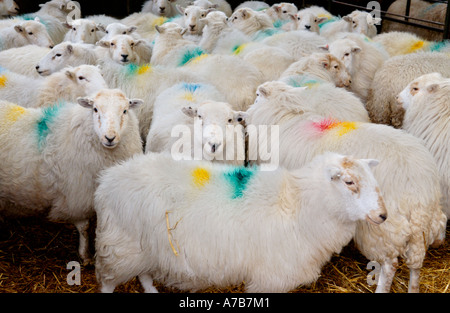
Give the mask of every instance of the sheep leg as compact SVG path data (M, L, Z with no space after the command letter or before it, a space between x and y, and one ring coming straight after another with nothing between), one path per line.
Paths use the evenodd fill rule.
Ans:
M417 293L419 292L420 276L420 268L410 268L410 278L409 282L408 291L410 293Z
M397 268L398 260L399 259L395 258L391 260L388 260L390 259L384 261L381 266L381 272L379 278L377 287L375 292L378 293L386 293L390 292L391 287L394 276Z
M78 251L84 265L92 264L93 263L89 252L89 236L88 232L89 228L89 220L81 220L83 221L78 221L74 223L79 233L79 247Z
M157 289L153 286L153 278L147 273L146 273L138 276L140 282L143 287L145 292L148 293L158 293Z
M101 284L101 290L100 288L101 293L113 293L115 289L116 286L113 284L107 284L103 282Z

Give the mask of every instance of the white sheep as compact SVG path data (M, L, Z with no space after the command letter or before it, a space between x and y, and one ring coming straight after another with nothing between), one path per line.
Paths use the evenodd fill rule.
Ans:
M291 15L295 15L298 11L298 10L297 6L293 3L283 2L279 2L281 3L276 3L274 4L266 10L263 12L266 14L272 19L272 22L277 23L284 23L289 21Z
M40 78L29 77L8 71L4 71L0 72L1 83L0 86L0 99L17 104L24 107L38 107L56 105L62 101L71 102L75 102L78 97L87 96L107 87L106 83L101 75L100 69L95 66L89 65L82 65L74 68L69 67L44 78Z
M9 50L0 51L0 67L5 68L13 72L31 77L39 77L39 75L35 68L37 63L46 55L52 50L46 47L42 47L35 45L29 45L22 47L7 49Z
M117 22L113 23L109 23L106 27L102 26L99 26L105 34L101 39L102 40L111 40L113 36L120 35L128 35L134 37L134 38L139 40L140 36L137 31L137 27L135 26L128 26L124 24Z
M351 13L343 17L342 19L338 18L330 19L327 23L323 23L320 28L320 34L325 37L329 39L333 39L338 33L343 32L350 32L362 34L370 38L374 37L378 33L375 25L381 22L381 18L374 18L370 13L356 10Z
M156 25L160 26L165 23L172 20L176 20L178 18L168 18L163 16L159 16L149 12L147 13L138 12L130 15L126 17L119 21L120 23L130 27L132 26L137 27L139 35L144 38L150 41L153 41L157 33L155 29Z
M186 6L191 2L187 0L148 0L143 4L141 12L144 13L152 13L156 15L167 17L175 17L178 13L176 9L176 5Z
M4 16L17 15L20 9L16 2L13 0L4 0L0 1L0 16Z
M6 27L0 29L0 51L5 50L12 48L25 46L30 45L35 45L43 47L47 47L52 48L54 44L49 35L44 25L36 18L35 20L25 21Z
M342 62L334 56L328 53L314 53L300 59L300 60L291 64L280 76L280 81L298 75L307 75L313 78L332 83L338 87L350 87L351 83L351 76Z
M225 0L194 0L193 5L201 7L207 10L214 9L218 11L223 12L227 17L231 16L232 12L232 9L229 3Z
M441 179L444 211L450 219L450 154L448 153L450 140L450 79L442 77L440 73L432 73L420 76L408 84L398 96L397 101L403 108L405 112L402 128L415 136L424 140L425 145L431 152L436 159Z
M343 62L352 78L352 83L350 87L350 90L360 97L363 102L366 102L368 93L374 76L377 71L389 57L386 51L382 48L371 42L366 40L366 38L358 34L346 34L346 36L332 42L327 46L329 52Z
M254 138L248 125L261 125L258 116L266 117L261 121L265 125L279 125L278 141L279 165L291 169L299 168L315 157L327 151L352 155L359 158L374 157L380 161L380 165L374 170L374 175L380 186L380 190L385 200L388 218L384 224L374 227L365 222L359 222L354 239L357 246L364 256L381 264L381 271L376 292L388 292L398 264L398 258L402 257L410 270L409 292L419 292L419 275L428 246L440 244L444 242L447 217L442 211L438 169L434 158L419 139L403 131L384 125L350 121L339 121L332 118L313 116L315 107L303 107L305 114L282 114L282 110L275 101L271 101L272 95L280 92L261 86L258 90L259 95L249 114L247 121L247 131L250 138ZM256 140L249 140L249 160L259 160L258 149L265 151L265 147L260 144L270 142L268 133L260 132L257 144ZM268 116L272 116L271 122L267 120Z
M194 291L212 286L225 287L245 282L246 292L287 292L302 284L310 284L318 278L322 267L352 239L357 221L367 220L379 227L386 218L383 200L370 168L377 164L377 160L361 160L329 153L315 159L304 167L289 171L282 168L272 171L263 171L252 168L213 165L207 162L175 161L167 154L149 154L131 159L102 173L95 197L95 206L97 214L96 247L96 274L102 292L113 292L116 286L138 276L146 292L157 292L152 280L157 280L168 286Z
M411 81L420 76L428 73L437 72L441 73L444 77L450 77L450 57L444 53L428 52L422 52L392 57L384 62L383 66L376 72L369 91L366 106L372 122L391 125L397 128L401 127L404 113L404 111L399 109L396 102L396 97Z
M202 7L194 5L190 5L184 8L178 5L176 7L182 16L180 20L180 25L187 30L186 34L193 36L201 36L204 26L202 19L207 16L207 14L213 9L203 9Z
M155 101L152 122L146 141L146 153L167 151L181 159L204 159L219 162L225 162L236 165L244 165L245 156L244 147L244 130L241 124L244 124L246 115L244 112L234 111L226 101L226 97L220 93L214 86L207 84L196 84L181 83L173 86L160 93Z
M34 63L35 70L40 76L45 76L60 70L65 67L70 66L76 66L84 64L97 65L99 61L99 57L93 45L81 43L62 42L49 51L49 52L36 63Z
M282 26L282 29L289 31L296 30L304 30L314 32L320 35L320 30L319 25L327 20L326 16L319 17L307 9L299 10L298 13L290 15L290 21Z
M247 1L245 1L236 6L233 12L234 12L242 8L247 8L251 9L255 11L263 11L269 8L270 6L270 5L263 1L251 0Z
M274 114L293 115L291 114L307 115L309 111L331 118L338 120L350 120L362 122L370 122L367 111L366 111L362 102L355 95L341 88L336 87L332 84L308 77L304 77L301 85L297 84L298 80L296 80L294 86L290 85L289 82L279 81L266 82L259 87L255 103L246 111L250 114L258 101L259 92L271 90L270 99L272 107L279 106L280 111L275 113L273 109L267 111L259 110L256 112L260 114L257 118L260 125L270 125Z
M89 219L94 216L93 197L97 184L97 177L100 171L137 154L142 154L142 146L138 131L138 122L132 110L140 104L140 100L128 100L121 91L104 89L91 98L79 98L79 104L65 103L48 108L26 108L6 102L0 104L0 118L1 122L0 133L1 150L0 159L3 165L0 169L0 215L5 216L22 216L45 215L49 220L74 223L80 234L79 253L84 262L89 262L88 241L88 231Z
M94 44L102 38L105 34L101 30L96 22L88 19L75 19L69 23L65 23L66 27L70 30L65 35L64 41L68 41L77 43L81 43Z
M247 8L242 8L234 11L228 20L231 25L241 31L245 34L254 38L258 37L258 35L265 31L272 32L270 31L275 30L272 21L269 16L264 13L260 12Z
M117 62L121 64L126 64L133 63L141 65L150 62L152 55L152 49L149 42L143 38L137 39L129 35L114 35L110 40L106 40L102 39L97 44L102 50L96 51L99 58L103 58L108 57ZM104 48L107 51L102 51Z

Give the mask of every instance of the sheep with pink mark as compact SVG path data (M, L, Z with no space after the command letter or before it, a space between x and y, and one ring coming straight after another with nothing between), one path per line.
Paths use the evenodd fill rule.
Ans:
M303 167L293 170L287 170L281 167L274 171L263 171L257 168L247 168L195 161L174 161L170 155L153 153L133 158L102 173L95 197L95 206L97 214L96 245L96 275L102 292L113 292L117 286L138 276L146 292L157 292L152 280L156 280L167 286L193 291L211 287L227 287L245 282L246 292L287 292L302 284L310 284L318 278L322 267L352 239L358 222L367 220L379 228L387 217L384 202L370 168L377 164L376 160L363 160L332 153L319 156Z

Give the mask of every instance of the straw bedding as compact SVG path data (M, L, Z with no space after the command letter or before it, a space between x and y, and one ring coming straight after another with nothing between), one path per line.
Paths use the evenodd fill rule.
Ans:
M7 220L0 223L0 293L91 293L98 292L98 287L93 266L81 266L81 284L71 286L67 284L66 278L70 271L66 267L69 261L80 261L77 255L78 239L78 233L73 225L53 223L37 218L27 218L18 220ZM332 260L323 268L321 277L312 285L299 287L291 292L304 293L367 293L374 292L376 285L368 286L367 277L370 271L366 269L368 261L351 243L340 254L333 256ZM450 293L450 227L448 225L446 243L439 248L428 251L421 273L421 292L430 293ZM407 292L407 286L409 278L409 270L402 262L393 281L392 292L397 293ZM115 292L126 293L143 292L139 282L135 279L130 282L117 288ZM224 289L210 288L201 292L244 292L244 283L239 286L234 286ZM161 292L179 292L178 290L170 289L158 284L157 289Z

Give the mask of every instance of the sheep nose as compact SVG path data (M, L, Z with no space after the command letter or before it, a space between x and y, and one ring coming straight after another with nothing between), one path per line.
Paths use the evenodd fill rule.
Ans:
M380 214L379 216L384 222L387 218L387 215L385 214Z
M128 54L121 54L122 57L124 61L126 61L128 57Z
M117 136L115 136L111 138L109 138L109 137L105 135L105 139L109 142L107 143L112 143L116 137Z
M222 143L209 143L211 147L211 152L214 153L215 153L217 149L218 149L221 144Z
M190 24L189 26L191 30L195 30L194 29L196 25L192 25Z
M164 13L165 7L159 7L159 9L162 13L163 11Z
M55 46L52 45L50 45L49 48L51 49Z
M311 27L310 25L305 25L305 28L309 30Z
M38 65L34 68L38 71L40 67L39 65Z

